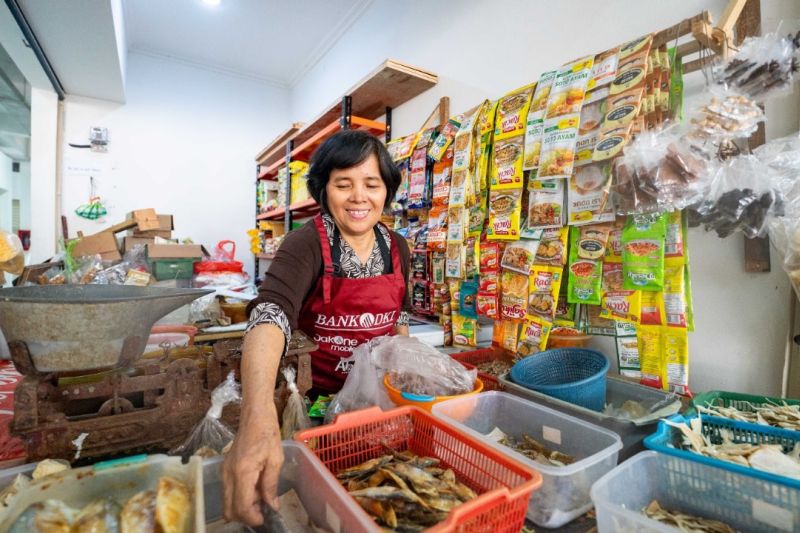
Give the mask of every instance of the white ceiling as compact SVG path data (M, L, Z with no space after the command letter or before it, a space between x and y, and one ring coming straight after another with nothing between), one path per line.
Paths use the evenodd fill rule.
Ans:
M222 0L219 6L208 6L201 0L123 0L129 51L164 57L213 70L260 80L282 88L290 88L315 64L365 10L373 0Z

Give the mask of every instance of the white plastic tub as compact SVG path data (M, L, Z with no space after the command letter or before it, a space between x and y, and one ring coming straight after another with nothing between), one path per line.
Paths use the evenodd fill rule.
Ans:
M0 507L0 531L8 531L16 520L31 504L49 499L59 500L78 510L96 499L111 498L123 505L131 497L142 490L155 489L159 478L166 475L176 478L186 484L191 489L193 506L191 513L190 526L195 533L205 533L205 522L202 460L194 456L187 464L181 464L181 458L162 455L138 456L98 463L94 465L67 470L34 481L10 500L8 507ZM4 488L13 481L17 474L30 475L36 464L27 464L4 471L0 475L0 487Z
M668 455L648 451L636 455L607 474L592 487L591 496L596 508L598 531L605 532L634 531L638 533L660 532L667 533L679 530L648 518L642 512L651 501L657 500L662 508L679 511L701 517L723 521L738 531L771 533L800 531L800 489L795 488Z
M278 495L294 489L309 516L316 525L336 533L374 531L375 523L364 514L354 499L350 497L346 491L318 458L303 445L292 441L283 441L284 463L279 480ZM205 486L205 499L206 523L213 523L223 518L223 491L222 470L223 456L218 456L204 460L203 471Z
M490 444L503 453L510 455L541 474L543 481L541 488L532 494L526 517L541 527L560 527L589 510L592 505L589 492L593 483L615 467L622 442L617 434L579 419L507 393L494 391L446 401L433 406L433 414ZM533 461L510 448L492 441L486 436L497 427L509 436L520 437L525 434L553 449L573 456L576 462L563 467L548 466Z

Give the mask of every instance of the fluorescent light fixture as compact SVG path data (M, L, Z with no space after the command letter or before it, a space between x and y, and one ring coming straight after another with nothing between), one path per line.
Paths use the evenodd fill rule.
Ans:
M202 0L203 3L208 6L215 7L220 5L221 1L222 0Z

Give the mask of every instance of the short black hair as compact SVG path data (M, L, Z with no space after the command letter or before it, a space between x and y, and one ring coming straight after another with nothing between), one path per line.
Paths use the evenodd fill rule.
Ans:
M402 177L397 166L381 141L376 137L363 131L355 130L344 130L334 134L322 143L312 155L307 178L307 187L311 196L317 201L323 212L328 212L326 193L326 186L333 170L350 168L358 165L365 161L370 155L374 155L378 162L381 178L387 189L385 207L389 207L401 182Z

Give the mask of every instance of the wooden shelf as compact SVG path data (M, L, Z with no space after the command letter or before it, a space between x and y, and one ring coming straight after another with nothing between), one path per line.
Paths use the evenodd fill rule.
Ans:
M293 215L296 214L309 215L318 212L319 207L314 198L291 204L289 208ZM280 207L257 215L256 220L273 220L282 218L285 213L285 207Z
M435 85L438 81L437 75L425 70L393 60L387 60L343 94L352 96L352 115L372 122L385 114L386 107L395 108L410 100ZM276 138L256 155L256 160L264 169L264 175L276 172L281 165L285 156L286 141L294 140L296 146L303 144L316 134L320 128L338 121L341 115L341 99L337 99L322 112L319 116L304 127L297 123Z

